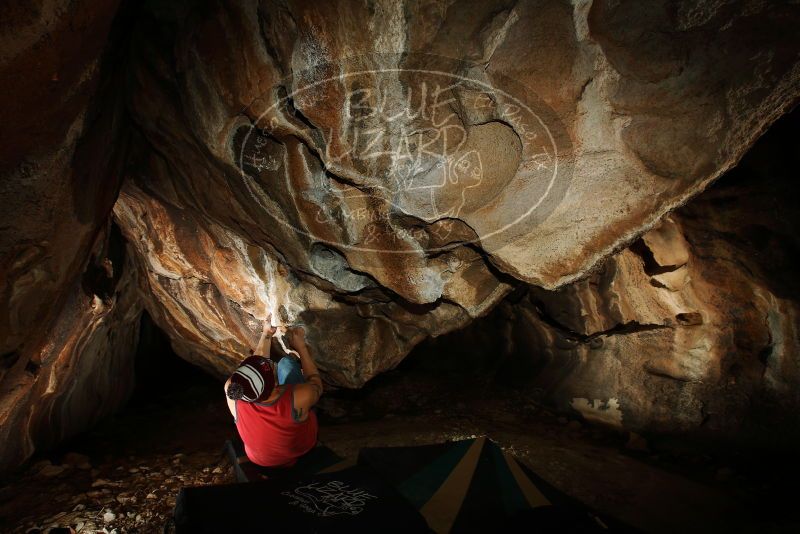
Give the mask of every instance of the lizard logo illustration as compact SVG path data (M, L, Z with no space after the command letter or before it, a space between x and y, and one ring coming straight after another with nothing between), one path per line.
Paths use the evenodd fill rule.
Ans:
M445 181L437 187L431 188L431 201L438 217L458 217L466 203L468 190L479 186L483 178L483 168L480 153L475 150L471 150L457 158L450 158L445 175ZM441 198L437 198L437 193L447 186L447 183L460 187L455 201L443 202ZM442 202L450 206L441 206Z
M462 155L448 158L446 167L442 182L437 185L429 186L431 207L439 224L432 229L432 233L442 240L450 236L453 229L454 220L458 218L467 202L468 191L480 185L483 178L483 167L480 153L475 150L471 150Z

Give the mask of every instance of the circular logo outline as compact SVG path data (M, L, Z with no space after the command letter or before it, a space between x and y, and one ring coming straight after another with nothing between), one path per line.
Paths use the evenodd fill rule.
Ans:
M477 85L490 93L499 94L523 108L529 115L533 117L547 134L552 150L553 170L546 188L542 195L526 212L507 224L484 235L479 235L468 241L460 241L437 247L423 248L426 253L444 252L459 246L481 242L506 231L532 215L551 193L559 173L559 148L551 130L539 114L533 111L525 102L503 89L483 81L450 72L426 69L393 67L361 70L346 72L315 81L278 98L249 125L249 130L243 138L236 163L245 185L252 196L259 197L254 190L258 185L253 177L246 172L244 167L245 148L253 131L263 132L257 125L264 117L290 101L294 101L296 96L321 85L336 81L341 82L349 78L382 73L414 73L448 78ZM318 243L335 247L364 252L399 254L414 254L419 252L412 250L396 250L385 248L374 248L337 242L317 236L313 233L297 227L283 217L278 216L265 206L267 212L282 224ZM332 172L332 169L322 155L317 154L325 171ZM463 220L455 217L443 217L429 223L431 225L443 220ZM314 70L334 64L323 63L307 70ZM288 171L283 173L289 190L291 190ZM512 130L521 140L521 135L511 126ZM272 88L286 86L279 83ZM391 205L395 205L391 200L384 199ZM505 81L509 81L507 77L500 75Z

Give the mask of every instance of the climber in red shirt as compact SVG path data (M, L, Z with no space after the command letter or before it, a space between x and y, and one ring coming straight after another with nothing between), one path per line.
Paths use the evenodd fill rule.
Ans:
M311 450L316 445L318 428L316 415L311 408L318 402L323 390L322 381L304 338L304 330L300 327L288 329L272 327L269 316L265 321L263 331L254 355L244 360L225 384L228 406L234 419L248 458L257 465L272 467L293 465L299 457ZM276 365L270 358L271 337L277 332L283 336L298 357L287 353Z

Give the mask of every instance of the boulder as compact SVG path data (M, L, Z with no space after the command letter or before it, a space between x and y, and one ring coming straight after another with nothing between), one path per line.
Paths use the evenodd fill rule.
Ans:
M136 251L146 307L184 358L224 376L256 341L260 322L270 312L280 324L305 324L327 382L354 388L397 363L422 339L448 333L487 313L515 285L524 283L551 290L585 277L736 163L758 136L797 99L799 75L793 29L797 8L756 2L744 16L730 5L650 2L520 2L456 3L445 7L387 2L364 4L335 2L274 4L210 2L204 12L188 14L182 7L157 8L143 16L133 45L132 114L147 144L115 207L115 218ZM622 308L585 326L587 336L620 321L696 322L693 288L686 290L688 248L668 221L643 242L662 269L651 276L635 268L640 260L633 249L612 260L621 284L630 284L645 312ZM703 341L713 319L707 316L705 326L668 341L674 352L693 351L692 364L675 366L667 355L648 364L655 370L693 381L714 373L717 356ZM651 279L670 293L689 291L686 299L658 300L650 296Z

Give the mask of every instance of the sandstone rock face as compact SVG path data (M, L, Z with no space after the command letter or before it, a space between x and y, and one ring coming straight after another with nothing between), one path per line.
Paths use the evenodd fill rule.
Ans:
M3 432L0 461L2 466L14 466L33 453L34 449L52 446L97 422L100 418L120 409L131 394L134 383L134 357L138 341L139 321L142 309L136 286L135 270L130 257L126 260L121 239L116 246L116 254L109 255L106 233L102 232L95 252L100 259L96 268L89 267L90 276L73 286L58 314L49 325L46 341L20 371L12 367L3 377L2 408L0 422Z
M266 311L274 308L277 318L285 314L283 321L302 322L308 329L307 338L314 346L328 379L341 385L357 387L372 376L393 366L430 331L443 332L465 324L502 298L508 286L482 270L459 283L467 285L462 294L477 300L463 307L455 303L443 303L427 311L425 323L420 325L419 312L393 300L368 277L342 270L358 288L354 296L331 283L318 287L290 271L274 250L266 250L248 243L228 229L156 200L127 184L115 209L115 214L137 252L141 285L145 290L147 307L155 321L173 335L173 346L183 357L220 376L230 372L256 343ZM318 269L335 273L341 258L336 252L323 248L310 251ZM469 276L470 265L482 264L481 257L465 249L460 255Z
M800 347L797 333L800 287L789 273L798 257L797 227L800 215L793 201L798 187L792 177L798 161L796 154L798 123L796 113L756 146L736 171L666 219L632 245L606 261L598 273L553 292L531 286L524 297L507 300L488 322L486 331L502 332L503 337L484 340L483 345L504 348L506 356L529 380L539 398L565 412L577 411L587 419L641 433L658 434L693 434L740 443L776 444L796 436L797 408L800 403Z
M143 17L132 49L135 75L131 111L151 148L127 183L115 210L117 221L136 250L148 311L171 336L180 355L220 374L228 371L255 340L259 321L271 310L282 323L305 323L327 379L335 384L354 387L396 364L419 340L455 329L484 314L520 281L551 289L586 275L599 261L646 230L737 161L752 141L798 96L796 44L786 37L797 10L754 2L745 15L728 5L696 9L684 4L518 2L430 4L327 2L210 2L203 12L164 7ZM660 284L681 289L683 270L659 273ZM690 303L650 303L674 315ZM673 373L705 374L705 362ZM619 259L621 272L636 256L632 252ZM678 352L699 340L676 340ZM644 274L625 282L649 284Z
M26 358L22 353L36 343L32 334L42 326L43 321L56 313L73 280L81 272L100 229L105 226L121 181L116 152L106 149L109 139L119 140L119 109L111 99L102 111L96 106L105 94L100 92L102 55L118 2L102 2L69 9L68 2L55 2L37 7L4 6L0 68L0 79L8 98L2 103L0 156L2 223L0 227L0 252L2 256L2 314L0 318L0 351L4 368Z
M121 90L117 76L104 59L118 2L57 2L5 3L0 10L0 78L3 94L0 112L0 278L0 468L18 464L38 446L46 446L80 430L119 407L130 391L139 305L131 267L123 274L124 254L110 261L110 213L122 180L120 169L126 139L121 103L111 97Z

